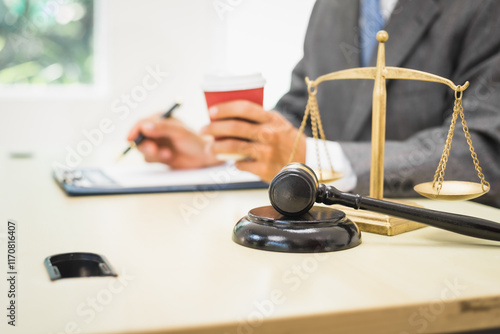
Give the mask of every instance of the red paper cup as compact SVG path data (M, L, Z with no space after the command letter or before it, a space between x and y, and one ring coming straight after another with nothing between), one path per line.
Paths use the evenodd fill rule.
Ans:
M264 87L259 88L241 90L225 91L212 91L214 92L206 91L204 92L207 105L207 109L217 104L234 100L247 100L263 106L263 99Z
M232 75L216 73L205 75L202 86L208 108L220 103L236 100L245 100L253 102L262 106L263 104L263 100L265 80L260 73L244 75ZM240 160L247 157L237 154L221 154L217 156L220 160Z
M205 96L208 108L216 104L234 100L247 100L262 105L263 103L263 93L265 81L260 73L244 75L234 75L222 73L205 74L202 86Z

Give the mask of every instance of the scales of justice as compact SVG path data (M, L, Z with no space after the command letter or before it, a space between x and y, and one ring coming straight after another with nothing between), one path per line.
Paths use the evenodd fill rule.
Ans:
M272 205L253 209L237 223L233 231L233 241L244 246L265 250L289 252L312 252L342 250L361 244L361 234L358 230L387 235L394 235L423 227L422 223L455 232L481 238L500 241L500 224L477 218L424 209L410 203L406 205L399 201L383 201L384 156L386 117L386 79L398 79L428 81L445 84L455 91L455 99L451 124L440 161L432 181L416 185L414 189L420 194L431 199L456 200L472 199L489 192L490 186L483 174L474 150L462 107L462 95L470 84L456 85L450 80L430 73L385 65L385 43L389 37L386 31L379 31L376 36L379 43L378 48L376 67L352 68L323 75L312 81L306 77L309 97L303 119L289 162L276 176L270 184L269 194ZM326 142L316 98L318 87L321 82L342 79L374 79L372 107L372 123L370 189L369 197L344 193L320 183L327 183L341 178L343 174L334 171L326 146ZM443 181L455 127L459 115L463 129L480 183L461 181ZM305 165L292 163L300 137L310 116L313 136L316 140L316 150L319 169L315 172ZM330 170L323 170L320 163L319 150L319 138L324 143ZM312 206L315 202L330 205L335 209L322 206Z

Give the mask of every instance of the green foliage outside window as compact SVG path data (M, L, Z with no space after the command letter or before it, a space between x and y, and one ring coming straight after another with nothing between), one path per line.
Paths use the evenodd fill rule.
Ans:
M39 85L58 84L90 84L94 82L93 65L94 4L93 0L0 0L0 84L35 84Z

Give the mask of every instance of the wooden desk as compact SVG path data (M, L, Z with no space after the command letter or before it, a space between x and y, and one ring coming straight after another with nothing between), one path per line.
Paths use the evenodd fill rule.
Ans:
M66 196L50 177L50 162L40 158L12 160L4 155L1 160L0 201L2 243L4 245L7 219L15 219L18 225L19 310L16 329L8 325L4 314L0 327L3 333L168 333L174 332L189 333L414 333L447 332L500 326L500 248L498 243L476 239L429 227L392 237L363 233L363 244L353 249L339 252L315 254L290 254L259 251L236 245L231 239L233 225L251 208L268 204L266 190L195 193L181 193L71 198ZM74 251L95 252L106 256L119 274L118 278L85 278L50 281L43 264L45 256ZM500 210L469 202L454 203L416 200L426 207L474 215L500 222ZM6 280L1 279L1 296L7 292ZM6 260L1 265L5 274ZM3 259L6 252L2 245Z

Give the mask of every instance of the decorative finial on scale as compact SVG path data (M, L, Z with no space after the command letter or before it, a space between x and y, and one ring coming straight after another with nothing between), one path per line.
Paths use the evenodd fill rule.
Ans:
M385 43L388 40L389 36L387 32L383 30L379 31L378 31L376 35L377 41L381 43Z

